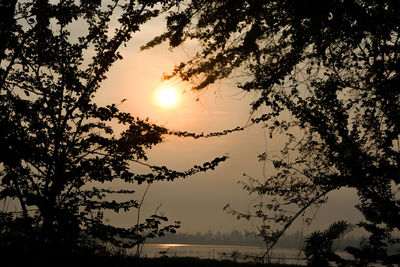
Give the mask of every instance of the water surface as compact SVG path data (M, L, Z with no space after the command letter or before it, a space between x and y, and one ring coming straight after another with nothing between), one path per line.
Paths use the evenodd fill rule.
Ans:
M142 253L142 257L159 257L163 256L178 257L196 257L204 259L210 259L221 260L226 259L240 261L251 261L253 257L259 257L264 254L265 248L253 246L214 245L204 245L182 244L145 244ZM271 261L273 262L297 264L305 265L304 254L300 253L298 249L284 248L276 248L272 250Z

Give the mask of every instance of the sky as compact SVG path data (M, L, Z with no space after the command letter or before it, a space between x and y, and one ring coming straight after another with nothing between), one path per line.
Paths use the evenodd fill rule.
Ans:
M265 138L264 129L259 125L249 127L244 131L222 137L197 140L167 136L165 141L147 152L149 157L148 164L164 165L171 169L182 171L228 153L229 159L213 171L197 174L187 178L170 182L158 182L151 185L145 199L140 218L148 216L160 206L159 210L172 221L177 220L182 221L181 231L189 233L212 231L229 232L233 230L256 230L257 223L237 220L222 209L227 204L240 211L247 211L257 198L243 190L238 181L246 181L243 173L256 177L262 177L263 165L257 161L257 155L266 151L277 150L282 142L277 135L273 139ZM170 129L199 133L220 131L246 125L249 123L250 104L257 96L251 93L245 94L235 87L235 82L229 80L223 81L200 93L190 92L190 86L178 80L161 83L161 77L164 72L170 72L175 64L179 63L195 51L197 45L190 43L171 52L165 44L147 51L139 51L139 48L163 29L162 21L158 19L144 26L141 30L121 53L124 58L112 67L95 100L100 104L120 103L121 99L128 99L118 107L140 118L149 118L151 122L164 126ZM343 190L329 194L329 203L320 209L311 226L305 226L300 219L288 232L302 230L306 233L315 230L326 229L333 220L344 219L355 222L361 218L359 212L354 208L357 198L355 192L350 190ZM163 108L157 102L157 92L163 87L174 87L179 93L179 102L171 108ZM128 227L136 223L136 210L123 214L107 214L106 217L111 224ZM130 185L117 184L115 182L108 187L129 187L137 190L136 199L141 198L144 188ZM131 166L139 172L144 171L140 166ZM274 171L267 166L266 173Z

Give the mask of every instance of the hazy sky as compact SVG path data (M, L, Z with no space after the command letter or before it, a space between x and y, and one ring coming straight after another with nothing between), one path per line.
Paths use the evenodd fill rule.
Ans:
M255 177L261 177L264 168L257 160L257 155L265 151L271 151L279 148L279 137L265 141L263 129L259 126L253 126L244 131L223 137L196 140L184 138L167 137L165 142L148 151L149 164L165 165L176 170L184 170L228 153L231 158L213 171L192 176L184 180L177 180L173 182L161 182L151 185L143 209L142 217L151 214L161 202L161 209L169 219L182 221L182 231L187 232L205 231L209 230L226 232L235 229L256 229L252 223L238 221L221 209L228 203L233 207L243 211L248 209L255 197L247 194L236 181L244 179L243 172ZM212 132L247 125L249 117L249 103L257 97L251 94L245 95L235 87L234 81L225 81L199 94L188 92L180 96L180 102L174 108L166 109L160 107L155 100L157 91L164 85L160 83L162 73L171 71L174 65L191 54L195 48L192 43L171 53L165 45L139 53L139 47L163 29L159 20L146 25L139 34L135 35L132 42L121 52L124 58L113 66L97 97L97 101L102 104L118 103L123 99L128 99L119 108L141 118L149 117L152 122L163 125L171 129L195 132ZM320 210L311 228L304 228L305 233L315 229L325 229L333 220L346 219L354 222L360 217L354 206L356 197L353 191L343 191L330 194L330 203ZM133 225L136 221L136 210L126 214L108 215L111 223L123 226ZM167 86L175 86L181 92L190 88L183 83L178 81L173 81ZM301 230L301 221L289 231ZM140 198L140 188L135 198ZM120 186L114 183L107 186ZM267 168L267 173L271 171Z

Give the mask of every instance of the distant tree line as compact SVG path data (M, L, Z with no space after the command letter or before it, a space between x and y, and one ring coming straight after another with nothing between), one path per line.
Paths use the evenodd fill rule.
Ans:
M167 234L163 236L150 241L150 243L167 243L188 244L211 245L231 245L254 246L262 246L263 243L261 239L252 232L246 231L233 230L230 232L222 233L218 231L214 234L211 230L204 233L198 232L194 233L187 233L179 232L173 235Z
M259 236L250 231L244 230L245 231L233 230L230 232L223 232L218 231L214 233L210 230L206 232L189 233L179 232L175 234L167 234L161 237L149 240L149 243L154 244L187 244L210 245L228 245L251 246L263 246L264 244L263 239ZM276 246L280 248L287 248L302 249L304 242L310 235L305 235L299 231L291 233L285 233L279 241ZM357 236L359 237L349 236L335 241L332 247L335 249L342 250L349 246L357 247L365 236Z

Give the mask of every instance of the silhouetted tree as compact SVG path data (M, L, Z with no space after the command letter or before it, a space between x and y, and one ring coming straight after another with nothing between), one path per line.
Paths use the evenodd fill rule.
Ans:
M272 246L288 227L311 206L318 206L326 200L327 193L342 188L355 188L361 202L356 206L364 214L366 222L361 225L373 234L400 230L400 204L397 192L400 179L399 135L400 131L400 44L400 2L392 0L334 0L322 1L310 0L284 1L266 0L216 1L194 0L186 2L168 16L167 21L168 30L148 43L143 50L168 40L171 48L177 47L187 39L198 41L198 52L191 59L176 66L173 72L165 77L180 76L183 80L193 82L193 90L201 90L220 79L237 77L237 86L247 92L255 92L259 97L250 105L254 113L253 121L265 125L272 135L277 133L287 136L287 142L280 154L264 153L259 156L260 161L271 161L277 171L264 179L251 178L245 188L248 192L271 198L256 205L254 214L231 211L240 218L256 217L263 221L260 232ZM271 222L281 225L280 229L271 229Z
M103 212L107 210L118 212L137 208L139 204L136 200L114 201L115 194L133 194L132 190L106 189L102 183L118 180L128 183L150 183L161 180L173 180L211 169L227 158L224 156L182 172L171 170L164 166L152 166L143 162L147 160L146 150L161 142L165 134L185 135L189 133L170 132L166 129L119 110L116 104L99 106L92 100L113 63L122 58L118 51L145 22L173 6L164 0L146 1L120 0L102 1L98 0L64 1L32 0L28 1L1 1L0 32L0 174L1 184L0 199L17 199L21 212L13 213L6 211L0 212L1 226L1 247L12 252L13 245L30 246L31 250L41 244L47 249L71 249L101 240L123 248L131 248L150 238L172 232L179 227L179 222L163 226L167 218L159 214L155 214L130 228L119 228L103 223ZM140 163L149 167L149 174L138 174L133 171L132 162ZM110 126L118 124L120 128L116 131Z
M5 50L7 46L7 42L9 41L10 37L10 30L13 24L13 20L14 20L13 16L15 11L17 0L11 0L9 1L2 1L0 4L0 14L2 14L0 20L0 60L4 59L5 54Z
M308 266L316 266L320 267L325 266L329 266L329 261L334 261L340 266L345 263L345 260L335 253L334 249L332 248L334 240L338 239L351 230L352 226L344 221L339 221L334 223L326 230L322 232L318 231L314 232L306 239L305 244L304 252L307 260Z

